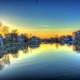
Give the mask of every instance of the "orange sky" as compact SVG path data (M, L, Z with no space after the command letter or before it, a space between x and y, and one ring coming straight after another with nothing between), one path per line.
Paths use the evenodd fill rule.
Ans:
M68 32L67 34L67 32L63 32L53 33L47 33L35 32L37 33L33 32L32 31L31 35L30 34L30 33L27 35L32 36L34 36L34 35L41 38L49 38L58 36L58 37L62 35L72 35L72 32Z
M2 24L2 26L3 28L1 28L1 26L0 26L0 34L5 34L7 29L7 28L4 28L4 26L7 27L8 26L9 29L7 30L12 31L13 29L17 29L19 33L26 33L28 35L28 37L31 37L31 36L36 36L41 38L50 38L50 37L54 37L58 35L58 36L61 36L61 35L72 35L72 32L64 30L62 32L61 31L60 32L59 31L58 32L56 31L57 29L55 29L55 31L54 30L51 31L49 30L48 32L43 30L37 30L36 28L34 31L33 29L27 29L23 27L17 27L16 26L14 27L14 25L9 25L9 24L6 24L7 26L5 26L5 24ZM3 28L4 28L4 29Z

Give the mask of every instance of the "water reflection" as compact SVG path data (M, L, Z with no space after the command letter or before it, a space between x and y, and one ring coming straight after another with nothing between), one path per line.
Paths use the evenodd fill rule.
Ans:
M23 51L23 54L26 53L24 54L28 53L28 48L32 49L39 48L41 44L47 44L45 45L50 44L56 44L56 46L54 47L58 48L58 46L62 46L66 45L69 46L73 46L73 50L78 51L76 52L80 52L80 31L77 31L72 34L74 35L70 35L64 36L64 35L57 37L59 36L53 37L55 38L51 38L45 39L46 38L42 39L38 37L34 36L33 36L29 38L25 35L23 34L18 35L14 30L12 33L5 34L7 35L4 37L1 35L0 36L0 69L4 69L2 68L6 65L4 64L10 64L10 55L9 57L10 53L14 58L18 58L18 53L20 50Z

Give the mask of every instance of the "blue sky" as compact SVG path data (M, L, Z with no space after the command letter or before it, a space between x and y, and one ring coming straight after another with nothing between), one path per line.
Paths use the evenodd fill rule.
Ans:
M80 1L78 0L19 0L21 1L17 0L2 0L0 3L0 16L2 17L6 17L2 19L4 19L10 21L8 22L12 22L12 24L23 25L31 25L33 29L34 28L35 28L39 26L40 25L47 25L50 27L48 28L53 28L53 29L57 27L60 28L65 28L65 27L69 28L71 27L73 29L79 29L80 23Z

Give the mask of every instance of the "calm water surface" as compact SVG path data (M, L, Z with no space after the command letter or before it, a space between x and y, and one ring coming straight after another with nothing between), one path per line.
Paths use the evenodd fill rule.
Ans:
M78 53L75 51L73 51L72 47L64 46L60 46L57 48L56 49L55 45L50 45L51 44L47 45L42 45L38 48L30 50L30 48L28 53L26 53L26 54L21 51L19 51L18 58L11 58L10 60L11 64L10 65L6 65L0 72L0 78L3 78L4 76L8 78L13 77L58 77L62 76L71 77L78 76L80 73L80 53Z

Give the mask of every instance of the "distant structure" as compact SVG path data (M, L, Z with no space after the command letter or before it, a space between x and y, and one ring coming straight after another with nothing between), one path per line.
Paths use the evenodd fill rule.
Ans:
M74 39L74 44L73 42L74 47L74 51L75 50L78 52L80 52L80 31L75 32L73 33Z
M31 48L35 48L39 47L41 43L41 39L35 36L32 36L29 40L29 42L28 43Z
M3 47L4 45L4 40L1 34L0 35L0 47Z

